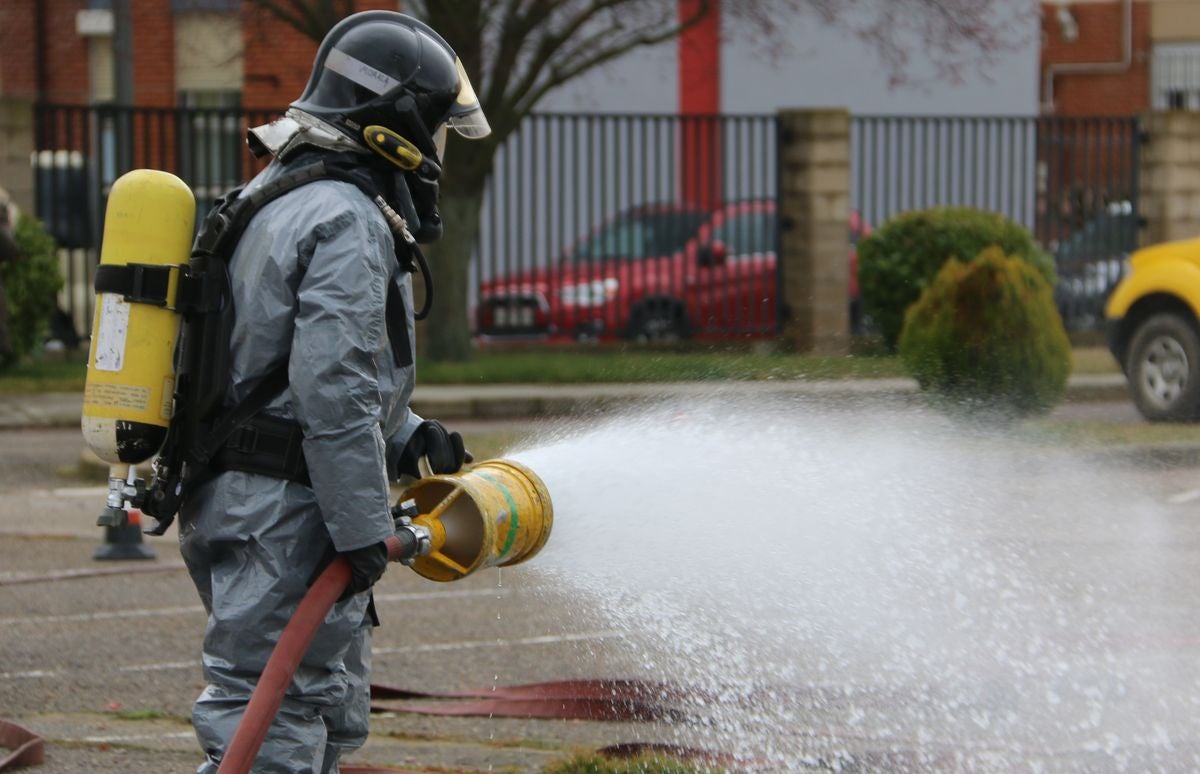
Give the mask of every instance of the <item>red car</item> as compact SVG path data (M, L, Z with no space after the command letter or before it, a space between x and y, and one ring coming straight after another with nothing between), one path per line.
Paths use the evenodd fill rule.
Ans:
M727 205L714 212L678 205L656 205L626 210L582 239L552 265L514 275L493 278L481 283L476 330L485 337L532 335L555 338L605 338L622 337L645 340L667 340L712 333L772 333L775 328L775 232L774 201L757 201Z
M777 220L774 200L755 200L727 204L712 212L679 205L658 205L628 209L583 238L552 265L481 282L476 313L477 332L486 339L518 337L557 339L621 339L668 341L691 337L770 336L777 331Z

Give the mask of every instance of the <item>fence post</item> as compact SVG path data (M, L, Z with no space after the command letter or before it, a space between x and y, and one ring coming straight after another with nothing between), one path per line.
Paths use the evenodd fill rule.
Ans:
M848 111L839 109L787 110L779 112L781 169L779 182L781 289L784 316L782 334L784 341L796 350L827 354L843 354L849 351L848 282L851 120Z
M1139 211L1146 224L1142 232L1141 244L1145 245L1194 237L1200 233L1200 150L1200 113L1191 111L1163 111L1150 113L1142 120L1145 138L1140 157L1139 192Z
M0 97L0 187L4 188L23 212L32 216L35 211L33 169L31 163L31 155L34 149L34 111L33 102L27 99L12 97Z

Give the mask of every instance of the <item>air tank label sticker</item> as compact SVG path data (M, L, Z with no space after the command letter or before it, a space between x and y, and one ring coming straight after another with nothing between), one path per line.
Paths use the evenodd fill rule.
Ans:
M162 402L160 408L160 415L163 420L168 421L171 419L173 412L173 403L174 377L168 377L164 379L162 395Z
M103 384L94 384L88 383L85 388L84 403L89 406L118 408L142 412L148 410L151 390L149 388L129 385Z
M130 304L112 294L102 294L103 298L95 358L95 369L102 371L118 372L122 370L129 324Z

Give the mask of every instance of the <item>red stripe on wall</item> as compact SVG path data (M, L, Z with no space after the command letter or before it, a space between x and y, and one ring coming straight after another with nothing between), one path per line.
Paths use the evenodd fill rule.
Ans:
M713 210L721 203L720 124L717 115L720 110L720 0L679 0L678 11L680 23L686 23L698 14L704 16L683 30L678 41L680 134L679 141L680 194L683 201Z

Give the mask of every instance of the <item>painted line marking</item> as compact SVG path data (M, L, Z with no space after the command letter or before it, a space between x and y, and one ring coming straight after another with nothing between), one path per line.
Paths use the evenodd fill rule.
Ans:
M415 644L396 647L372 648L372 655L381 656L419 652L434 652L486 648L555 644L625 637L625 633L614 630L597 631L558 635L546 635L509 639L498 638L429 644ZM165 671L192 670L201 667L200 659L192 661L181 661L128 665L117 668L119 672L134 673ZM62 672L34 670L26 672L0 673L0 680L8 680L42 678L58 678L66 676Z
M509 647L527 645L537 645L596 640L626 636L622 632L610 630L560 635L548 635L511 639L494 638L483 640L467 640L455 642L427 644L417 644L398 647L372 648L372 655L408 654L415 652L430 652L491 647Z
M1178 493L1167 498L1168 502L1174 504L1183 504L1200 499L1200 489L1193 489Z
M62 487L51 489L36 489L29 492L29 496L38 497L69 498L79 497L80 498L90 498L99 497L102 499L106 497L108 493L108 487Z
M57 671L35 670L21 672L0 672L0 679L5 680L30 679L57 678L61 675Z
M200 659L192 661L166 662L154 664L148 664L123 666L117 671L136 673L160 671L167 671L200 668L202 665Z
M507 596L507 591L502 589L466 589L462 590L431 591L427 592L410 592L386 594L376 594L375 598L376 602L413 601L452 598L494 597Z
M115 743L147 741L166 739L195 739L195 733L191 731L178 732L132 735L109 735L81 737L75 740L67 739L63 741L77 741L94 744Z
M199 613L204 613L204 608L200 605L150 609L139 609L42 616L35 616L19 618L0 618L0 625L60 623L91 622L137 618L160 617Z
M204 613L204 608L200 605L145 609L135 609L68 614L4 618L0 618L0 625L72 623L173 616ZM462 590L458 591L419 592L383 594L376 595L376 602L402 602L490 596L501 596L494 590Z
M186 569L182 562L164 562L133 567L81 568L51 571L39 574L11 573L0 575L0 586L37 584L90 578L111 577L139 574L168 572Z

